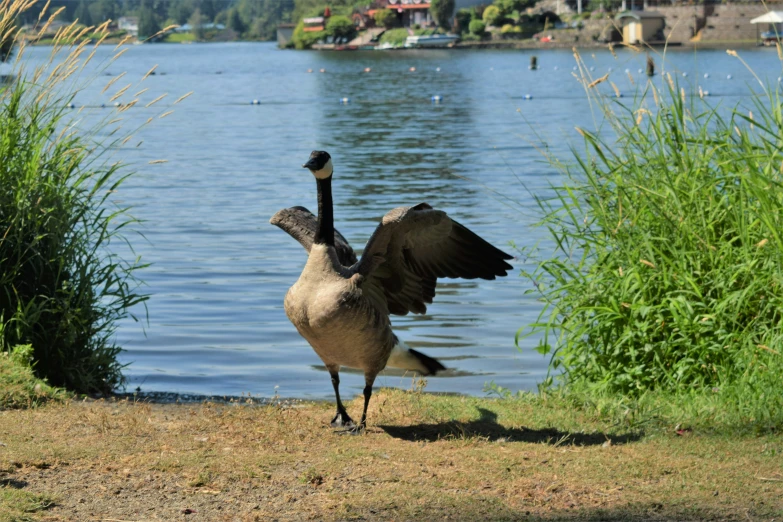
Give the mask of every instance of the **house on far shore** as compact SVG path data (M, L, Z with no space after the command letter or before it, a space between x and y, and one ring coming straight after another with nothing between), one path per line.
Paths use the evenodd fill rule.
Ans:
M138 37L138 25L139 21L138 17L129 16L127 17L123 16L118 19L117 25L119 30L124 30L128 34L134 37Z
M648 43L664 41L663 31L666 20L664 15L658 12L652 11L626 11L616 15L615 19L622 28L623 43L628 44Z
M384 4L378 7L378 9L389 9L396 13L399 22L402 27L410 27L417 24L421 26L426 26L431 25L434 21L429 11L430 7L429 1L421 0L387 0Z
M304 23L303 31L306 32L324 31L326 23L326 18L328 18L328 13L327 16L312 17L303 19L303 25Z
M292 40L293 34L296 24L290 23L280 23L277 27L277 39L278 47L285 48L289 45Z
M367 14L372 17L376 11L380 9L389 9L397 14L400 25L407 28L417 24L423 27L428 26L434 26L436 22L430 12L430 4L429 0L380 0L380 2L374 3L373 7ZM461 9L479 5L487 5L491 3L491 0L455 0L455 12Z

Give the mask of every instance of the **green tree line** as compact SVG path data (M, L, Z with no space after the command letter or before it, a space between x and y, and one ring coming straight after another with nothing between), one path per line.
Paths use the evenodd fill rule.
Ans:
M58 19L68 22L76 20L85 25L97 25L107 20L116 20L124 16L135 16L139 18L139 32L141 36L150 36L166 26L173 24L181 25L199 20L202 24L215 23L223 24L242 39L265 40L275 39L277 25L282 22L290 22L295 8L294 0L123 0L52 0L49 12L65 7ZM35 6L21 16L20 23L25 24L36 24L41 9L46 5L46 1L39 1Z

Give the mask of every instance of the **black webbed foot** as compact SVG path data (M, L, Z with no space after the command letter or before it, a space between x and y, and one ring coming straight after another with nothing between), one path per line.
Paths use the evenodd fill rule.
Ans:
M339 435L361 435L365 433L366 429L365 424L360 424L358 425L354 425L345 429L339 430L335 430L335 433Z
M331 426L337 428L351 428L356 426L356 423L350 417L346 412L337 412L337 413L330 423Z

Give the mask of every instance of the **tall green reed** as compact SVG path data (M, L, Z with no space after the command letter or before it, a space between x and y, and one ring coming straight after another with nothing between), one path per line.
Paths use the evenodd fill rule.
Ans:
M610 132L594 133L581 129L585 150L574 150L572 164L558 163L565 181L553 189L553 198L537 198L543 221L554 242L555 252L538 260L536 268L528 274L546 306L536 323L520 330L518 337L534 334L540 336L539 352L552 355L551 364L568 383L586 385L608 392L638 395L650 390L673 391L715 389L754 390L757 396L781 387L783 332L783 118L779 96L771 91L755 100L753 109L718 110L698 96L689 97L669 76L657 87L650 83L630 106L605 98L595 98ZM589 93L599 82L584 82Z
M108 392L123 383L115 335L118 320L128 315L132 307L146 300L136 274L144 266L139 259L124 259L115 252L117 244L130 244L124 234L136 223L126 207L118 206L113 196L130 174L119 162L110 163L106 152L124 145L131 136L119 131L123 113L141 101L137 98L111 111L110 116L91 129L80 130L68 108L80 88L94 77L82 78L83 72L108 34L107 22L96 28L73 24L58 30L48 62L29 71L25 66L24 51L28 41L12 28L15 18L34 4L34 0L3 0L0 4L0 36L12 35L19 47L15 62L15 80L0 93L0 350L10 351L17 345L32 345L35 374L46 378L51 384L82 392ZM38 37L44 34L58 13L43 9ZM97 33L102 36L93 44L85 35ZM128 90L131 85L120 87L113 100ZM119 77L114 77L103 91L113 88ZM108 63L115 61L124 51L119 50ZM101 131L112 138L100 140Z

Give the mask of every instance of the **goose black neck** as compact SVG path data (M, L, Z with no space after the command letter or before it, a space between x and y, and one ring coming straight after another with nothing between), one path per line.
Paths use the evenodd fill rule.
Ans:
M324 244L334 246L333 202L332 197L331 183L332 177L322 179L317 179L318 199L318 206L317 229L315 239L315 244Z

